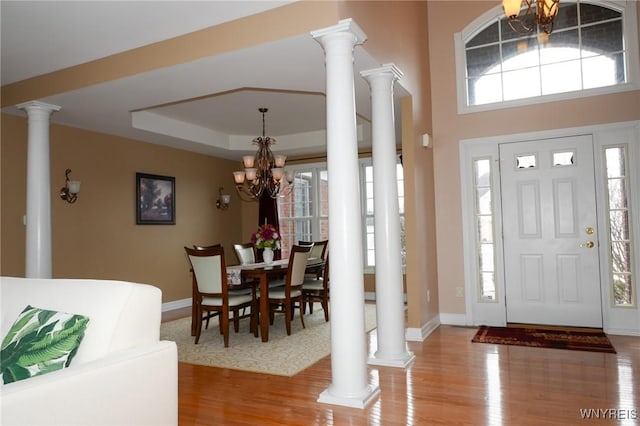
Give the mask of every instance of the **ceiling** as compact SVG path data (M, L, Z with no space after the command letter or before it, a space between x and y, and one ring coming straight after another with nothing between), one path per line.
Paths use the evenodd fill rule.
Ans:
M255 151L250 140L262 133L262 118L257 108L267 106L266 134L279 140L273 151L296 155L324 152L327 146L324 131L326 123L324 54L319 44L306 34L148 72L40 99L63 108L52 115L52 122L236 160L244 154ZM284 5L292 1L4 1L0 2L1 26L1 78L4 85L111 55ZM380 66L362 47L356 47L354 55L359 145L369 146L370 91L366 81L358 75L361 70ZM6 107L3 112L25 115L14 107ZM396 98L403 93L401 86L396 85Z

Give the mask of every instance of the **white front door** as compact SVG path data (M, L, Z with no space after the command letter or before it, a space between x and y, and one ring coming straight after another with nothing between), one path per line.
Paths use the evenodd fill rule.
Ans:
M588 327L602 327L602 320L595 191L592 135L499 144L502 202L506 308L507 322Z

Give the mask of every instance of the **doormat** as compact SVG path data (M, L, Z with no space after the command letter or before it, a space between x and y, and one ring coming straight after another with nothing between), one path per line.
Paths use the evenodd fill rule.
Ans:
M478 331L471 342L510 345L563 349L598 352L617 353L607 336L602 331L579 331L575 329L568 330L559 328L548 329L544 328L522 327L502 327L480 326Z

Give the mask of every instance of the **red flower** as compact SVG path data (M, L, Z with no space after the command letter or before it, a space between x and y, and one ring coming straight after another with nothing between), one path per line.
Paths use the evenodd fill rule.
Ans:
M258 248L265 248L278 249L280 248L279 239L279 235L277 231L273 225L265 223L265 224L260 226L256 232L252 234L251 241L254 246Z

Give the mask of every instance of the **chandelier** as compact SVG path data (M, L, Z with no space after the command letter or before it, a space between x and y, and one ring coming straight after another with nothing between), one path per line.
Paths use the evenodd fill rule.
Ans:
M236 189L240 197L244 201L251 201L259 199L264 193L268 194L271 198L275 198L279 195L284 195L284 190L280 189L285 180L286 181L289 193L294 176L292 172L285 172L284 167L286 155L274 155L269 147L276 142L275 139L265 135L265 114L269 108L258 108L259 112L262 113L262 136L253 139L253 143L258 145L258 150L255 155L249 155L243 156L243 171L235 171L233 172Z
M537 25L540 31L548 36L553 30L554 19L558 13L560 0L502 0L502 4L510 26L516 33L523 34L529 33L533 31ZM522 17L519 16L524 4L526 11Z

